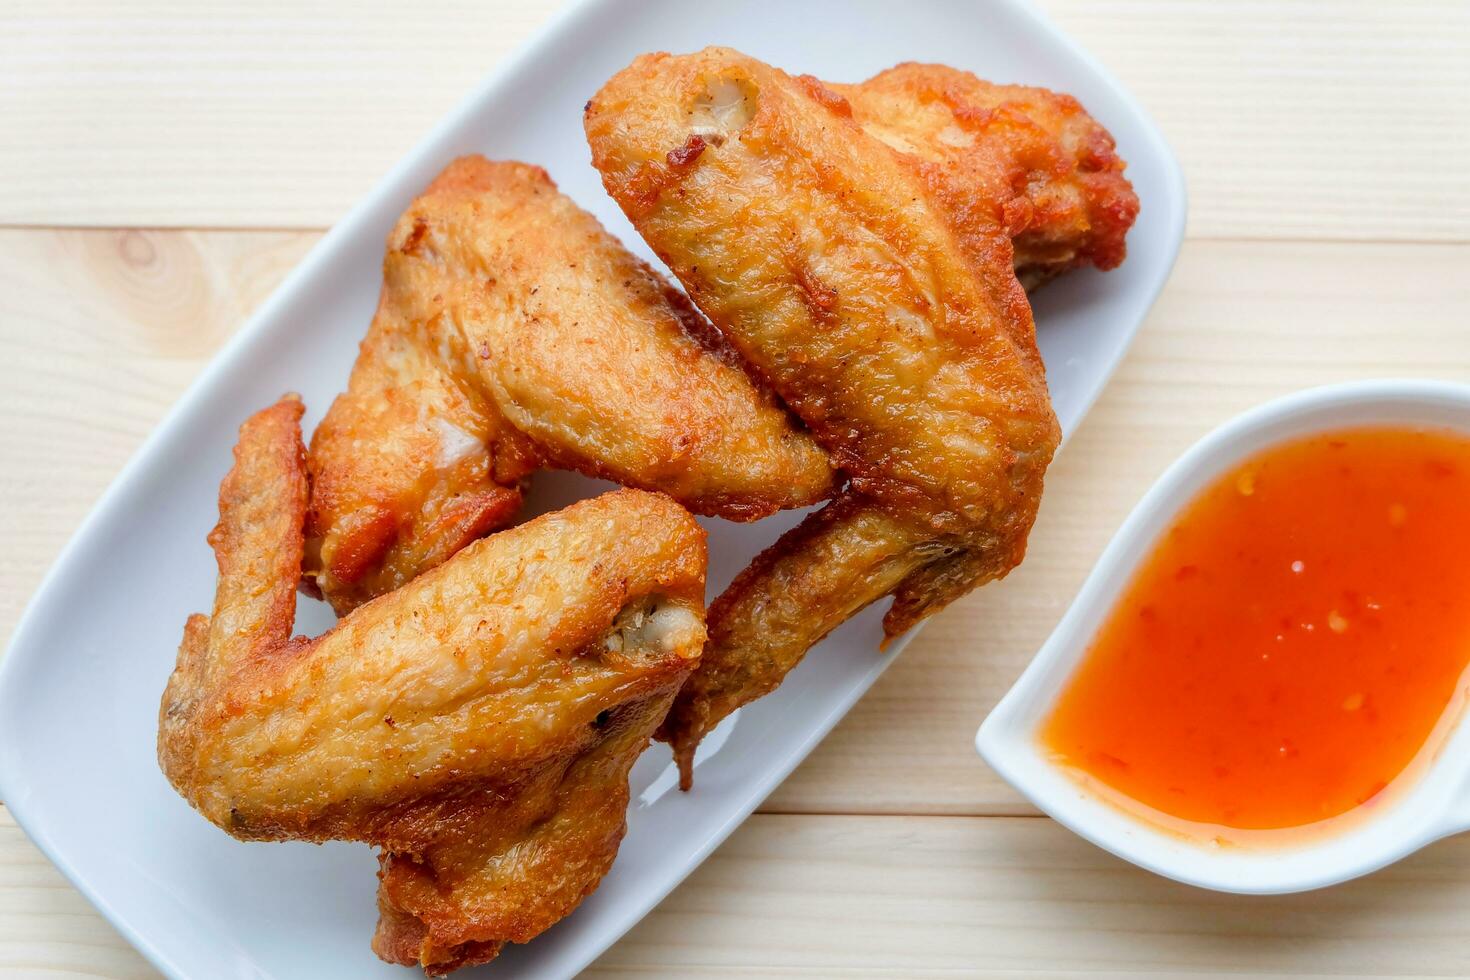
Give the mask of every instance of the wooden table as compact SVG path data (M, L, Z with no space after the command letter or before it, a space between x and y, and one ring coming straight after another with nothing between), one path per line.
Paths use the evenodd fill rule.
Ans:
M1055 466L1025 566L942 613L818 750L703 867L599 962L592 973L642 976L1088 974L1452 975L1470 973L1463 909L1470 905L1470 838L1440 842L1388 871L1327 892L1274 899L1233 898L1178 886L1123 864L1039 816L973 756L972 730L1046 636L1124 513L1169 460L1213 424L1267 398L1311 384L1388 374L1470 379L1470 4L1044 0L1043 6L1149 106L1184 162L1192 196L1189 236L1174 276L1113 383ZM547 18L553 0L419 4L284 3L80 2L44 6L4 0L0 12L0 640L5 639L44 570L110 479L216 349L334 221L491 66ZM125 978L156 975L39 855L0 808L0 974Z

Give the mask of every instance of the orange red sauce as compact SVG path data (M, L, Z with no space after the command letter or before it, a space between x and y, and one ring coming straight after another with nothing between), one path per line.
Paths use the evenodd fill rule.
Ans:
M1390 429L1360 429L1324 434L1272 447L1220 478L1188 505L1142 563L1042 728L1040 739L1055 759L1113 791L1107 795L1186 822L1252 830L1296 827L1336 817L1372 801L1427 747L1439 721L1461 702L1470 655L1470 438L1448 433Z

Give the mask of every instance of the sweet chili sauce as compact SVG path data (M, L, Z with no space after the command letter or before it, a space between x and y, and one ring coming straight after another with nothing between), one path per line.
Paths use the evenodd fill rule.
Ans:
M1127 808L1184 822L1253 831L1301 827L1382 801L1383 790L1421 754L1430 755L1465 700L1470 648L1470 438L1445 432L1398 429L1357 429L1312 436L1268 449L1219 478L1182 511L1138 569L1042 728L1041 741L1053 758Z

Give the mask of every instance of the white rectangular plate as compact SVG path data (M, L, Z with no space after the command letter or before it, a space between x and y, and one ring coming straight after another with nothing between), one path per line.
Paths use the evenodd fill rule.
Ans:
M675 0L593 0L573 6L495 74L337 226L221 353L128 465L57 561L24 617L0 670L0 797L41 849L154 964L171 977L406 977L410 973L378 962L367 946L375 918L375 858L365 845L238 844L201 819L167 786L154 760L156 709L187 614L210 607L216 568L203 538L215 520L216 495L240 421L289 389L303 393L312 425L343 383L376 303L383 237L406 203L455 155L473 152L545 165L563 190L644 256L652 257L601 188L580 129L583 104L609 76L641 52L729 45L788 69L853 82L906 59L950 63L994 80L1041 84L1075 94L1115 135L1143 204L1125 265L1114 273L1075 273L1041 291L1036 316L1058 416L1073 431L1104 385L1169 272L1182 237L1185 193L1177 165L1153 125L1114 80L1029 8L1015 1L973 6L941 0L805 0L758 0L733 6ZM609 946L699 864L814 747L903 647L878 653L880 609L850 622L815 650L779 691L735 716L708 740L692 794L677 792L664 747L653 747L635 767L627 837L612 873L571 917L528 946L512 948L484 971L500 978L571 976ZM709 520L712 592L798 516L789 513L749 527ZM539 476L532 509L545 510L602 488L577 476ZM305 602L299 628L313 634L330 624L325 608Z

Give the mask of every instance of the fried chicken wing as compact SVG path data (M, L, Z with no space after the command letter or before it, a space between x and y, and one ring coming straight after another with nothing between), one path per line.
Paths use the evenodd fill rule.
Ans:
M289 398L247 420L220 495L220 521L210 536L220 570L213 612L191 617L159 714L159 760L172 785L211 822L243 840L356 840L382 848L381 920L374 946L384 957L439 972L494 957L502 942L524 942L564 916L595 888L612 861L623 833L628 771L699 656L703 640L704 534L688 513L663 496L632 490L613 492L474 543L437 568L351 613L318 639L290 638L308 494L297 399Z
M1072 268L1090 265L1106 270L1117 266L1126 254L1125 236L1137 215L1138 203L1110 134L1091 117L1073 97L1040 88L988 83L967 72L942 65L905 63L858 84L829 86L848 101L854 119L867 133L899 151L924 170L926 179L941 192L945 208L963 240L966 223L979 219L982 242L998 223L1012 239L1017 277L1028 289Z
M814 644L874 600L892 592L926 562L924 540L915 530L862 498L846 494L805 520L756 558L711 605L708 616L709 634L706 650L714 655L688 680L670 712L660 737L671 742L681 766L681 781L687 790L692 779L692 755L700 739L736 708L774 690Z
M684 297L561 194L541 168L469 157L454 162L403 215L388 241L382 300L345 395L337 399L313 439L309 460L315 485L309 532L319 552L312 574L339 613L404 583L483 533L508 522L518 506L520 488L538 464L561 467L668 494L698 512L747 521L829 495L834 475L826 456L767 392L754 384L728 346Z
M644 55L607 83L588 105L585 122L593 159L610 193L712 322L806 424L852 481L842 497L774 547L723 599L704 663L681 695L667 729L687 781L694 747L725 712L773 688L809 644L847 614L891 592L897 597L884 626L893 635L963 591L1008 572L1021 558L1059 430L1048 396L1027 298L1015 275L1009 229L978 206L956 223L947 183L862 130L846 100L811 78L796 78L726 48L686 56Z
M572 911L609 870L624 833L629 796L628 773L669 708L672 691L661 689L660 695L627 702L599 716L584 748L568 764L543 767L496 795L483 794L452 814L431 845L416 853L383 852L381 859L378 926L372 948L387 962L421 966L432 976L491 959L503 942L527 942Z
M314 432L308 463L313 480L307 532L313 549L307 564L313 580L341 614L366 600L396 589L425 569L432 568L486 532L510 524L520 506L522 491L540 456L530 440L512 426L478 387L464 383L441 354L438 324L425 306L442 288L438 272L391 251L384 265L384 286L371 329L363 341L346 392L338 397Z

